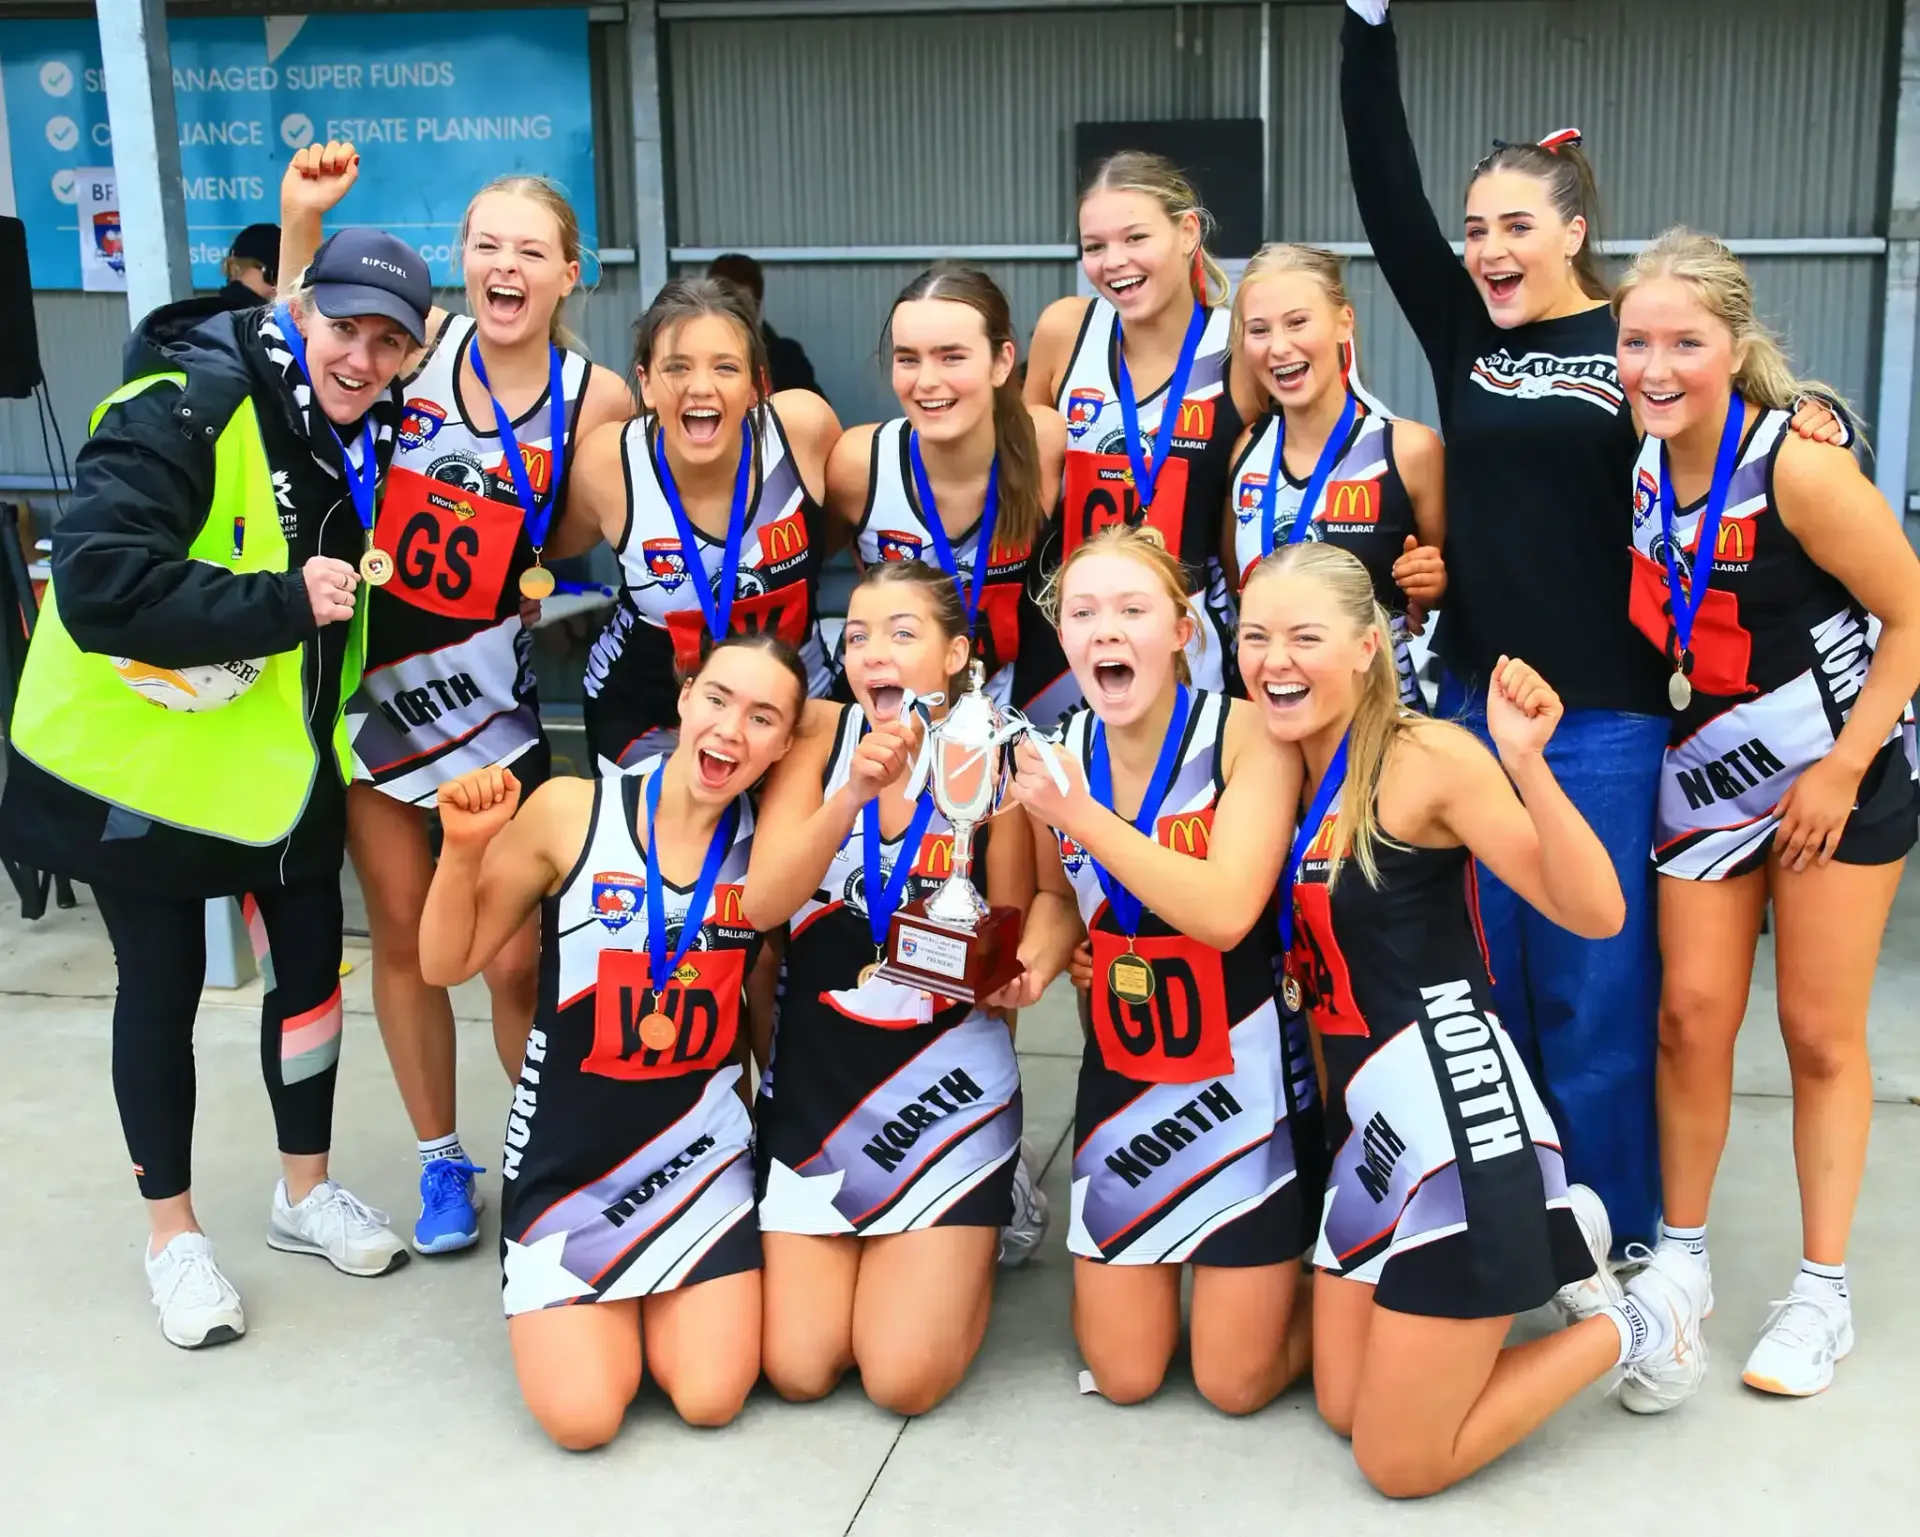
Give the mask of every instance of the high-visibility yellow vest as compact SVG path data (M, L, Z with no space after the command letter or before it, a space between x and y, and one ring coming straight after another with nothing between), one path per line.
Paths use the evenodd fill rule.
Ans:
M230 704L204 712L172 711L143 698L123 682L106 656L81 651L65 628L49 583L20 683L11 729L14 748L49 774L106 803L167 825L247 845L268 846L286 837L300 820L323 764L319 731L330 731L336 772L349 779L352 758L343 709L360 678L364 653L365 603L352 619L334 720L309 726L301 647L267 658L259 681ZM238 407L216 440L212 506L187 553L237 574L288 571L290 552L280 524L270 467L251 397ZM107 410L160 383L185 388L184 373L143 376L111 394L95 409L89 430L96 430ZM243 548L235 551L232 531L238 518L246 519Z

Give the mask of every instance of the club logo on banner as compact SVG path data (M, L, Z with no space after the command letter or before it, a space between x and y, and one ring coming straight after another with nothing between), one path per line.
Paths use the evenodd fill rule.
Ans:
M249 223L278 221L278 183L293 152L311 143L350 138L363 150L362 174L341 211L341 221L385 228L419 248L440 281L456 281L458 225L472 188L513 170L549 174L569 190L588 249L597 244L586 9L582 9L437 14L429 27L417 16L388 14L183 18L170 24L171 60L193 279L202 290L222 285L220 266L234 235ZM90 18L0 21L0 96L6 107L5 145L36 289L126 287L98 26ZM432 158L433 177L419 175L424 156Z

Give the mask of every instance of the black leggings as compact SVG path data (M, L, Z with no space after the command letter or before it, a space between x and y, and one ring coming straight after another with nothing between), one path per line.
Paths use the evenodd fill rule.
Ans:
M113 1023L112 1079L125 1137L142 1196L152 1201L179 1195L191 1186L191 1143L196 1100L193 1031L205 974L206 903L97 889L94 894L114 947L119 976ZM342 900L337 876L321 881L260 891L256 898L272 952L262 964L268 984L261 1017L261 1060L282 1153L320 1154L329 1150L341 1025Z

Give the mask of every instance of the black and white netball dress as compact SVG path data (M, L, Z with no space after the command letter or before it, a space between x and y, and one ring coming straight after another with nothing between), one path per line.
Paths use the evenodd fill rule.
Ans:
M723 815L697 882L688 889L664 880L651 852L664 758L654 758L628 776L599 779L587 841L559 893L543 901L539 1006L508 1120L503 1170L502 1243L505 1311L510 1314L572 1303L642 1297L761 1266L754 1206L750 1123L739 1092L742 989L760 939L741 917L741 895L751 847L754 813L744 795ZM645 851L634 834L641 817L650 827Z
M929 897L952 872L952 829L925 791L901 837L882 838L877 800L868 802L816 891L791 918L784 996L757 1105L760 1223L764 1231L871 1236L942 1226L1003 1226L1009 1222L1023 1111L1017 1063L1008 1027L982 1010L872 976L893 912L905 902ZM844 784L867 721L857 705L844 706L824 777L824 794L832 797ZM984 872L989 823L975 834L973 872Z
M1830 754L1867 676L1873 653L1866 611L1843 584L1811 559L1773 506L1773 465L1790 428L1791 412L1764 411L1741 440L1745 405L1734 395L1712 488L1705 500L1675 508L1661 439L1646 439L1637 465L1634 491L1632 620L1668 657L1674 720L1660 778L1653 854L1660 874L1709 881L1755 870L1765 862L1779 824L1778 806L1800 773ZM1915 844L1915 797L1910 749L1896 726L1865 775L1833 857L1848 863L1877 864L1895 861Z
M682 506L653 417L641 417L625 427L620 450L628 504L624 530L615 548L623 575L616 608L589 656L585 677L585 722L590 747L603 766L624 768L671 745L677 732L679 677L697 670L704 638L736 631L773 631L801 653L814 697L826 694L830 672L816 612L826 516L808 493L775 409L763 403L748 413L727 538L715 538L693 524Z
M1303 821L1291 864L1293 931L1286 972L1311 1012L1327 1066L1330 1165L1315 1265L1341 1278L1375 1284L1378 1305L1416 1315L1471 1318L1519 1313L1549 1301L1563 1284L1590 1276L1595 1266L1570 1208L1558 1135L1513 1045L1491 1011L1491 987L1477 912L1472 860L1463 846L1435 850L1380 840L1377 887L1349 860L1329 889L1332 846L1346 759L1344 742Z
M1284 462L1285 418L1277 411L1257 422L1246 448L1231 470L1231 505L1235 515L1233 587L1237 592L1258 560L1289 543L1322 539L1348 550L1363 562L1373 582L1375 597L1389 615L1401 702L1411 709L1426 710L1410 648L1406 598L1391 573L1409 535L1418 536L1413 505L1393 453L1393 418L1350 393L1343 413L1308 479L1298 480Z
M1230 653L1232 602L1219 559L1219 517L1226 498L1232 448L1243 426L1230 387L1231 310L1196 304L1179 359L1166 386L1144 399L1137 398L1122 354L1120 316L1109 300L1096 297L1089 303L1055 402L1068 427L1063 496L1045 564L1050 569L1099 529L1118 522L1154 528L1185 568L1200 622L1187 654L1192 675L1200 688L1220 689ZM1030 622L1022 638L1031 655L1023 660L1017 690L1027 714L1040 723L1055 721L1081 702L1081 694L1048 623Z
M395 799L429 806L441 784L475 768L510 763L528 790L546 777L548 760L531 663L531 637L520 621L520 600L550 594L553 581L539 556L566 492L570 450L591 365L581 354L552 347L549 389L517 422L495 403L492 422L475 422L468 417L460 386L469 372L487 389L471 317L449 316L407 391L395 452L374 530L376 558L368 580L368 656L365 676L347 712L358 774Z
M997 536L998 508L997 465L980 519L957 538L950 538L940 518L910 424L903 417L880 424L874 432L867 503L856 531L856 548L863 567L881 562L921 560L956 578L972 630L976 651L987 672L986 692L999 705L1011 703L1015 664L1020 648L1020 603L1033 551L1032 542L1013 547ZM979 556L983 544L988 555L983 569Z
M1221 952L1175 931L1104 874L1083 848L1057 832L1062 862L1092 945L1091 1027L1078 1079L1069 1249L1084 1258L1115 1263L1250 1266L1280 1263L1304 1253L1318 1192L1302 1190L1294 1136L1309 1129L1289 1116L1290 1087L1314 1072L1304 1036L1283 1034L1274 997L1274 931L1263 921L1233 951ZM1166 847L1204 859L1223 779L1222 748L1228 703L1220 694L1181 688L1158 765L1134 825ZM1064 745L1084 765L1094 797L1111 806L1112 792L1102 727L1085 708L1067 722Z

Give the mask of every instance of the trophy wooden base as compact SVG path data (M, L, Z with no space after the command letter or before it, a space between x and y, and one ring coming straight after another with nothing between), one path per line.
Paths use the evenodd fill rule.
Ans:
M883 979L970 1004L980 1004L1025 970L1016 953L1023 919L1018 908L994 907L974 930L928 918L924 900L907 904L892 918L886 957L876 974Z

